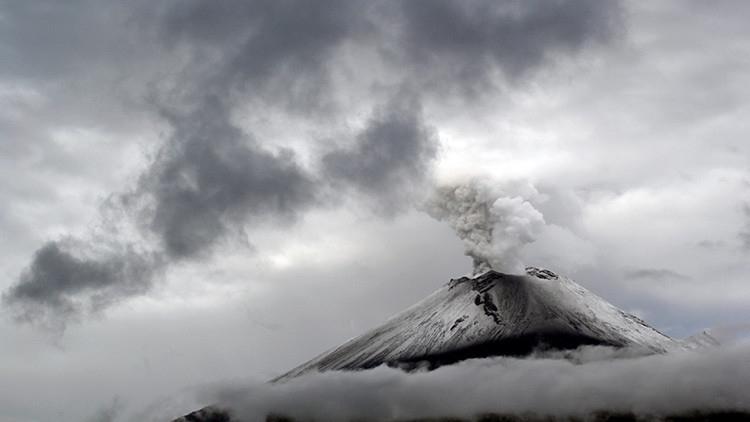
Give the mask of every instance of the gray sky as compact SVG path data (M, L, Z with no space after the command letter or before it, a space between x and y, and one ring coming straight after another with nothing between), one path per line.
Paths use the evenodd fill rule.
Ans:
M685 336L707 328L750 320L750 162L750 28L747 2L533 2L211 2L4 2L0 2L0 261L3 317L0 321L0 419L14 421L121 419L186 387L238 378L268 379L375 325L473 267L449 222L432 219L423 201L435 188L478 177L541 213L545 223L533 229L535 241L507 246L523 263L558 271L673 337Z

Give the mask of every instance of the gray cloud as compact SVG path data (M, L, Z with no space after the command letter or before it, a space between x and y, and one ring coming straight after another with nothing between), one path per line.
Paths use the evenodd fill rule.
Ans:
M110 406L104 406L97 411L94 415L87 419L87 422L113 422L117 420L119 415L122 411L122 405L119 401L117 397L115 397L112 402Z
M126 15L120 7L113 7L89 0L76 0L63 4L53 1L42 1L33 3L14 1L4 1L2 5L3 24L0 28L0 43L4 48L0 49L0 55L6 56L0 68L4 69L5 76L12 75L23 79L38 78L43 80L56 79L66 76L73 72L122 58L123 46L122 33L117 31Z
M444 1L434 2L428 0L400 3L405 21L402 41L404 46L402 59L414 67L417 77L422 77L436 89L447 82L451 88L461 88L464 92L477 93L491 85L494 71L499 69L512 81L561 54L575 53L589 43L610 41L618 36L620 21L619 5L615 2L577 1L561 1L557 2L529 1L491 2L478 1L460 2Z
M219 403L235 412L239 421L262 421L270 413L287 415L298 420L320 420L343 421L364 418L378 420L408 420L433 417L455 417L471 419L482 413L524 414L580 417L599 411L648 415L680 414L695 411L750 411L750 365L748 343L739 345L681 353L612 359L613 351L603 347L583 347L578 359L533 359L499 358L473 360L427 372L410 374L384 367L358 372L335 372L309 375L280 384L245 382L206 387L201 396L205 403Z
M343 186L363 192L374 200L375 209L386 212L393 212L411 204L411 197L415 188L425 182L431 164L436 155L437 149L436 135L425 123L421 114L421 106L418 99L412 95L402 93L394 97L385 107L376 111L362 131L357 134L354 145L328 153L322 159L324 172L334 186Z
M453 92L477 93L494 85L494 73L499 70L512 81L562 55L575 54L590 44L611 42L621 33L621 12L618 2L598 2L587 0L567 0L551 4L543 1L511 1L501 2L479 1L421 1L392 4L365 5L347 0L329 0L314 2L233 2L229 4L198 0L176 4L155 13L161 39L170 47L185 44L198 49L219 50L224 69L214 73L214 80L248 85L254 95L265 94L267 101L274 101L309 112L320 108L327 98L328 73L334 65L330 60L344 43L376 48L382 60L397 68L402 80L417 84L420 89L442 93L449 87ZM205 60L205 56L197 55L197 60Z
M230 232L242 232L245 223L257 224L269 220L279 223L291 222L301 209L313 202L316 193L313 183L297 164L291 151L284 151L274 154L264 149L230 123L226 106L215 97L208 97L195 113L184 116L168 115L175 131L131 192L114 195L106 205L110 208L104 218L120 215L138 219L145 239L156 234L158 245L149 253L137 252L126 245L118 244L116 229L105 232L104 246L79 239L69 242L63 250L57 242L50 242L38 250L29 266L16 283L3 297L3 301L17 309L18 319L60 328L71 318L98 311L124 298L145 293L151 288L159 271L175 260L205 257L216 243ZM98 250L92 258L77 258L77 254L93 248Z
M140 253L129 247L98 257L91 258L75 256L70 249L80 253L83 248L61 242L49 242L36 251L29 268L19 278L18 283L6 292L2 297L4 304L9 305L14 309L16 318L23 321L32 322L57 330L64 328L65 321L84 312L95 313L115 302L120 298L143 293L149 289L151 281L160 266L160 261L158 257Z
M159 236L168 255L174 258L196 257L207 251L232 228L239 228L251 216L266 216L278 221L294 219L296 212L314 200L314 184L297 164L291 150L274 154L264 149L229 122L229 111L216 97L209 97L194 114L172 120L175 131L146 174L141 177L137 191L125 198L126 202L139 202L138 198L144 196L153 202L146 214L148 228Z
M708 330L709 334L723 344L731 344L736 343L750 339L750 322L735 322L727 324L714 327Z
M266 103L279 104L287 110L294 110L306 113L324 109L330 93L329 86L330 60L338 47L347 41L356 40L367 26L364 22L368 8L350 1L328 0L316 2L292 2L236 1L218 4L212 1L198 0L171 5L165 10L154 12L158 36L168 48L186 47L193 52L194 60L188 73L191 78L195 77L195 69L203 70L207 58L218 56L218 63L204 75L206 87L219 96L231 94L233 90L244 90L243 95L262 98Z
M629 278L642 279L665 280L684 280L688 278L683 275L668 269L654 268L650 268L648 269L641 269L626 271L626 277Z
M742 243L741 245L742 249L746 251L750 251L750 204L743 204L743 212L745 216L745 223L742 229L738 235L739 238Z

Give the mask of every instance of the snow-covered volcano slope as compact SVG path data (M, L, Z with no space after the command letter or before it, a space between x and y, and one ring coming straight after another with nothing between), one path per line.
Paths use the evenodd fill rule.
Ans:
M621 310L567 278L558 276L550 271L529 267L526 275L509 275L491 271L472 279L465 277L453 280L422 301L393 317L382 325L323 354L279 377L275 381L291 378L309 371L352 370L372 368L384 363L409 369L423 365L435 367L469 358L502 355L523 355L540 348L567 349L585 345L635 346L655 353L692 348L690 344L674 340L657 331L638 318Z

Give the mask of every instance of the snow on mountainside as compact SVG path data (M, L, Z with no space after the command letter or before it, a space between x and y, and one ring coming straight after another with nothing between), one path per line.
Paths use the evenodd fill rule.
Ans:
M672 339L650 327L640 319L619 309L567 278L558 276L550 271L529 267L526 275L509 275L491 271L472 279L465 277L453 280L422 301L393 317L382 325L327 352L275 379L279 381L295 377L309 371L354 370L371 368L385 363L407 369L423 366L436 367L469 358L502 355L525 355L539 348L562 349L574 348L584 344L637 347L649 352L657 353L694 348L700 342L682 342Z

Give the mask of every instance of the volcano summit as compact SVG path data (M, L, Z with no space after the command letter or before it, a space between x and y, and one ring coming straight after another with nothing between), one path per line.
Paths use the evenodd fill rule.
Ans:
M463 277L453 280L422 301L391 318L382 325L347 342L278 377L273 381L282 381L310 371L357 370L372 368L384 364L409 370L421 367L434 368L466 359L493 356L523 356L536 350L572 349L582 345L602 345L618 347L634 347L651 354L694 348L694 343L675 340L657 331L638 318L621 310L572 281L547 270L529 267L524 275L503 274L492 270L474 278Z

